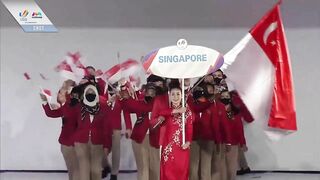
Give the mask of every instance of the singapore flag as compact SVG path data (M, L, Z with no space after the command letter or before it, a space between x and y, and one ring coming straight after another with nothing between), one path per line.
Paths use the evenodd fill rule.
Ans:
M284 135L297 130L295 103L290 60L285 35L280 13L280 3L277 3L249 32L239 43L224 56L225 64L221 68L227 76L229 80L240 95L255 119L262 122L264 129L270 139L277 140Z

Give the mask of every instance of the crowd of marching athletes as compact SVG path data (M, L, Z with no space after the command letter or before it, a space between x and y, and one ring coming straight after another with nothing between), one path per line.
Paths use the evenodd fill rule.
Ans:
M113 84L96 77L96 69L89 65L86 69L88 73L78 84L71 80L65 80L58 93L57 100L58 104L50 104L44 93L40 94L45 114L50 118L62 118L62 128L59 141L68 172L69 180L100 180L107 177L110 172L110 180L116 180L119 169L120 155L121 121L125 121L125 137L132 139L132 147L136 162L138 180L234 180L237 174L243 174L250 171L245 159L244 153L247 149L243 126L243 120L249 123L254 120L235 90L229 91L226 81L226 77L221 70L200 78L192 86L190 79L184 79L184 87L180 86L181 81L177 79L171 79L150 75L140 90L134 90L125 79ZM131 121L130 113L136 114L136 122ZM108 155L112 152L112 163L108 163ZM182 97L185 93L185 105L182 105ZM181 140L185 132L185 141Z

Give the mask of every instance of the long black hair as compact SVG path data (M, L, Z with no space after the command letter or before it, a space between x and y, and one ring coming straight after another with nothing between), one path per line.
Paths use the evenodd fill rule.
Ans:
M169 91L171 91L173 89L179 89L181 92L182 90L180 83L178 79L171 79L171 80L168 86L169 86Z

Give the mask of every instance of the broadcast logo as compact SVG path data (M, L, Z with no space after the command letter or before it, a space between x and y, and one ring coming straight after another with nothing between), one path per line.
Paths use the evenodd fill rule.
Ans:
M32 14L32 18L42 18L42 16L41 12L33 12Z

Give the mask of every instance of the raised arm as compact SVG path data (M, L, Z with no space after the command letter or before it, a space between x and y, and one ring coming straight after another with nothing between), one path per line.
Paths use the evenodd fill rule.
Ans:
M152 102L148 103L145 102L141 100L136 100L131 98L129 99L128 99L121 101L122 108L129 112L134 113L147 113L152 111L153 107Z
M42 106L44 110L47 117L54 118L63 117L63 114L62 107L57 108L59 109L52 110L49 105L48 103L44 105L42 105Z

